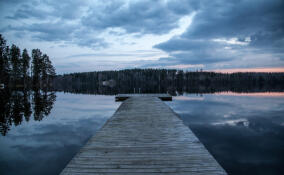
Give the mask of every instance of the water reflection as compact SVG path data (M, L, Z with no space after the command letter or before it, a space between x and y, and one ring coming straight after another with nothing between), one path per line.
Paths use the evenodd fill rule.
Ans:
M186 94L183 98L178 97L174 98L173 102L168 103L181 117L185 124L188 125L217 160L226 170L230 174L284 174L284 107L284 100L283 96L251 96L251 94L238 96L235 94L218 95L206 94L202 96L202 100L195 100L200 96Z
M11 125L19 126L24 120L28 122L33 113L34 120L39 121L50 114L50 112L56 99L56 96L54 92L40 91L41 90L35 91L29 91L25 90L19 91L12 91L7 89L0 92L1 99L0 100L0 131L2 135L6 135L10 129Z
M58 174L85 143L106 121L116 110L120 103L115 102L113 96L80 95L49 92L30 92L30 109L32 112L27 122L24 118L20 125L8 125L10 129L5 136L1 135L0 140L1 149L0 150L0 174L11 175L45 175ZM23 110L21 110L20 114L24 114Z
M28 91L1 91L0 118L1 133L0 140L0 174L10 175L32 174L58 174L86 141L99 129L121 104L114 101L114 96L73 94L60 92ZM185 124L189 126L202 142L229 174L284 174L284 107L284 93L273 93L277 95L269 93L257 93L247 94L230 92L211 94L187 94L182 91L175 93L174 101L166 103L180 115Z

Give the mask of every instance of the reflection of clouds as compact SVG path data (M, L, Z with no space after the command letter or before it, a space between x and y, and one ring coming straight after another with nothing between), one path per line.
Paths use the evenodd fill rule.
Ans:
M95 132L101 128L106 121L116 110L120 103L116 103L113 96L102 96L60 93L56 92L57 100L49 116L40 121L31 120L28 122L24 122L20 125L12 128L8 135L4 137L0 137L0 143L1 147L0 152L0 174L5 171L9 171L10 174L15 174L19 175L24 174L58 174L79 149ZM6 166L2 168L1 164ZM25 172L21 171L25 168Z
M230 112L226 114L224 114L223 118L224 116L224 118L228 118L236 115L237 114L233 111Z
M1 154L0 162L8 162L10 161L15 163L7 165L16 172L15 174L22 174L17 171L25 167L34 166L33 170L41 173L28 172L32 170L28 168L23 174L59 174L65 165L74 155L96 131L100 129L107 119L97 118L93 118L89 119L83 119L76 122L68 122L68 124L62 123L52 123L52 124L41 122L37 125L33 125L30 130L23 126L24 133L20 128L16 133L4 138L6 139L2 143L0 138L1 145L4 150L0 150L0 156ZM45 165L52 161L57 162L44 168ZM36 160L42 160L39 162Z
M233 110L234 112L234 106L226 100L227 101L223 101L213 98L212 99L212 95L206 95L208 94L201 96L193 95L189 96L190 97L196 97L201 99L199 100L175 100L175 99L171 102L167 103L170 107L174 109L174 111L178 113L178 114L182 114L189 115L190 119L191 119L191 123L197 123L210 122L219 121L220 116L222 116L227 113ZM186 97L188 97L188 96L187 94Z
M243 118L243 119L227 120L228 121L214 122L213 121L212 125L222 125L237 126L242 126L249 127L249 122L248 120Z
M175 99L174 100L186 101L199 100L204 100L204 96L177 96L173 98Z
M221 124L229 126L240 126L242 125L251 127L251 119L255 117L264 117L270 120L278 123L278 127L283 121L283 117L273 117L278 115L284 112L284 103L283 98L268 97L264 96L260 97L248 96L233 96L225 95L205 94L202 96L203 100L178 100L174 99L171 103L167 103L174 111L181 115L181 117L186 123L193 124L208 124L215 123L221 125ZM189 99L186 97L198 97L200 96L191 95L187 94L183 97L178 96L178 98L183 99ZM250 122L241 121L240 120L238 124L237 121L242 119L246 119ZM234 121L227 121L232 120Z
M215 124L215 126L227 125L228 126L244 126L251 127L252 123L251 120L255 118L263 117L269 120L276 122L278 126L284 121L282 117L273 117L278 115L284 112L284 108L283 107L284 103L283 98L268 97L264 96L260 97L248 96L234 96L224 95L206 94L202 96L203 100L177 100L175 99L171 102L166 104L172 107L174 111L181 115L181 117L186 123L193 124ZM183 99L187 99L187 97L194 97L196 96L187 94L183 97L177 97Z
M25 128L19 129L17 133L15 133L8 138L14 141L13 142L14 148L24 144L26 146L35 147L39 147L44 145L46 146L48 145L52 147L56 147L71 144L77 145L81 145L83 141L92 135L104 124L107 119L97 118L91 119L84 119L74 122L68 122L68 124L64 123L49 123L36 125L32 126L32 131Z
M87 111L94 110L92 111L99 110L101 111L109 109L117 108L120 103L115 103L114 101L114 97L112 96L96 95L80 94L76 94L74 97L74 94L64 93L66 94L61 93L57 93L58 98L62 99L61 100L56 102L60 102L58 105L63 108L66 109L83 111Z
M283 109L284 102L283 97L279 96L268 96L257 96L251 95L249 96L248 94L244 95L237 95L238 93L234 93L235 95L231 95L221 94L221 93L218 95L214 94L210 95L204 95L206 96L206 100L212 101L213 103L217 102L221 102L230 104L234 108L230 109L236 111L236 114L241 115L242 115L246 114L241 111L246 111L250 113L260 114L263 112L271 111L274 110L278 110L282 111ZM251 114L250 114L248 115L253 115Z
M185 125L189 126L214 157L226 170L230 170L228 174L255 174L257 164L258 173L263 171L263 174L279 174L279 170L283 170L283 164L284 126L284 102L283 98L279 98L264 96L241 96L225 95L205 94L205 99L201 101L174 100L168 104L179 114ZM239 169L244 169L244 171Z

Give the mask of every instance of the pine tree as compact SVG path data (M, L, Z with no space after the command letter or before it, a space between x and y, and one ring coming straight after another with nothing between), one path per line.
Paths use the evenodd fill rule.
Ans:
M22 55L22 73L24 81L24 83L25 85L28 77L29 77L29 72L28 74L29 70L28 72L30 65L30 59L31 59L26 49L24 49Z
M41 79L41 81L44 86L48 85L47 84L48 79L47 70L47 60L49 60L48 56L45 54L44 53L41 59L41 76L42 74Z
M41 64L42 60L42 54L40 50L38 49L33 49L32 52L32 63L33 83L34 86L37 87L40 85L41 72L42 62Z
M10 67L9 60L9 48L10 47L6 46L6 41L2 36L0 33L0 83L8 84L9 80Z
M21 73L21 66L22 68L21 61L21 56L19 47L15 46L17 45L12 44L10 51L10 59L12 67L12 76L15 83L20 77Z
M49 58L48 56L46 60L46 65L47 73L48 77L47 75L48 81L47 81L49 85L51 81L56 75L55 69L52 64L52 63Z

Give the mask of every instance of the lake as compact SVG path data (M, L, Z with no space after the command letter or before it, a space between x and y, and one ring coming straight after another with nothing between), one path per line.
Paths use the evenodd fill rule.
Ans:
M16 91L1 99L0 144L0 174L11 175L32 174L59 174L64 167L92 135L96 133L112 115L121 103L114 100L114 96L106 95L76 94L57 92L20 92ZM209 151L229 174L284 174L284 93L237 93L228 92L212 94L184 94L175 96L171 102L166 102L175 112L179 114L185 125L189 126Z

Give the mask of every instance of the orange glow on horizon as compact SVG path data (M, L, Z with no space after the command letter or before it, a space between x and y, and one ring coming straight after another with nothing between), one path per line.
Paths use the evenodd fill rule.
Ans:
M257 92L245 93L241 93L229 91L227 92L217 92L213 94L220 95L236 96L248 96L263 97L284 97L284 92Z
M239 68L225 69L221 69L211 70L214 72L225 73L229 73L244 72L284 72L284 67L278 67L276 68Z

